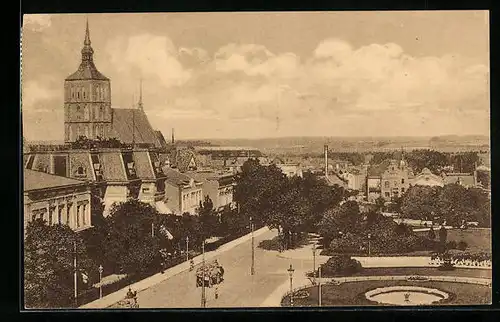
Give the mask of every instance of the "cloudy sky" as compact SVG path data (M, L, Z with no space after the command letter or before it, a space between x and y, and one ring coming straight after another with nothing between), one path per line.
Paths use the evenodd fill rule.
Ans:
M483 11L437 12L374 12L247 13L96 14L82 15L24 15L22 41L22 107L24 136L29 140L63 140L63 79L78 69L84 37L86 17L89 21L95 64L102 73L111 79L113 108L130 108L138 101L139 79L143 78L143 103L152 125L168 136L174 127L178 138L248 138L294 136L376 136L464 134L489 134L489 62L488 13Z

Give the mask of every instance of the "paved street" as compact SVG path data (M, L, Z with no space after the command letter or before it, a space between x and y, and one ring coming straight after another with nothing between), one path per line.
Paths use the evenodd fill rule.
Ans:
M219 298L215 301L213 288L206 288L207 300L207 307L257 307L281 285L289 279L287 269L291 263L296 270L295 275L298 279L307 270L312 270L312 260L296 259L288 259L277 256L277 252L263 250L257 247L260 241L273 238L278 233L274 230L255 238L255 276L250 276L251 258L251 240L247 241L215 257L225 269L224 281L219 288ZM201 306L201 288L196 288L195 270L183 272L164 281L150 288L138 293L138 303L141 308L197 308Z

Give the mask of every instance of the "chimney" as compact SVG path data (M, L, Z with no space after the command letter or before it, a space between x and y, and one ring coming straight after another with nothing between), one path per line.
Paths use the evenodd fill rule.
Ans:
M325 176L328 177L328 145L324 145L324 151L325 165L324 163L325 167Z
M174 128L172 128L171 141L172 144L176 143L175 142L174 132Z

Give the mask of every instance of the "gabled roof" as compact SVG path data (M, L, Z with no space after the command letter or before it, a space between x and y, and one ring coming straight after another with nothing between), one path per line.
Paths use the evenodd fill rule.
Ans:
M78 185L85 184L85 181L82 181L65 177L59 176L54 175L28 169L24 169L24 192L42 189L53 188Z
M347 187L346 182L341 179L336 175L334 174L332 174L327 177L324 177L327 182L327 183L329 186L338 185L341 187Z
M187 185L189 184L192 178L189 176L166 166L162 168L164 169L163 170L166 175L167 179L166 178L167 183L178 186ZM195 184L200 182L196 180L194 180Z
M188 149L173 149L171 150L170 159L171 165L175 166L179 171L184 172L188 171L192 159L194 159L195 164L197 162L196 159L194 152Z
M110 137L114 137L127 144L131 144L132 142L139 143L144 143L151 144L157 147L161 146L157 138L157 135L150 124L144 111L137 109L132 109L112 108L112 124L113 128Z
M160 144L161 147L167 147L168 145L161 131L157 130L154 131L157 139Z

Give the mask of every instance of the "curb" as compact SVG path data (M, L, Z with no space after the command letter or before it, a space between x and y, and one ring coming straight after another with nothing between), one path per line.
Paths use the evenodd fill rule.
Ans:
M158 273L147 278L130 285L130 288L139 293L140 292L164 281L189 269L190 265L187 261L165 270L163 274ZM125 298L129 288L128 286L117 291L107 295L102 298L88 303L78 308L89 309L107 308ZM251 239L251 233L250 233L220 246L220 247L213 251L205 252L205 261L210 259L239 245L244 242ZM254 237L258 236L270 231L270 229L266 226L254 231ZM193 258L195 265L199 265L201 263L203 255L201 254Z

